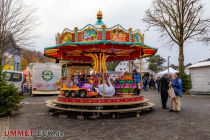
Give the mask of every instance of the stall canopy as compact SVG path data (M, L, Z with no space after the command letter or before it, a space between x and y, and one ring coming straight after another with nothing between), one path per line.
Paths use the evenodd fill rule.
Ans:
M164 75L165 74L169 74L167 73L171 74L174 74L178 72L178 71L170 67L169 68L156 74L156 77L160 77Z

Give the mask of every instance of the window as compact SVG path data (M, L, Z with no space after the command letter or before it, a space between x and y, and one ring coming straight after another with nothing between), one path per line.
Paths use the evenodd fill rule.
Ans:
M22 74L18 73L7 72L3 72L5 73L5 80L8 81L14 82L18 82L22 81L22 77L23 79Z
M22 79L22 75L19 73L12 73L11 81L18 82L20 82Z
M122 70L122 68L119 69Z
M5 80L8 81L12 80L11 79L12 74L7 72L4 72L5 76Z

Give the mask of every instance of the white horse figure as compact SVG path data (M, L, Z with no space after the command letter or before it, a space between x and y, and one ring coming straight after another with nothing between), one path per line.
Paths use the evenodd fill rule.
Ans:
M102 96L106 97L110 97L114 95L115 93L115 88L110 81L110 79L113 77L109 77L108 80L108 84L110 85L105 84L101 84L97 86L99 87L95 87L95 90Z

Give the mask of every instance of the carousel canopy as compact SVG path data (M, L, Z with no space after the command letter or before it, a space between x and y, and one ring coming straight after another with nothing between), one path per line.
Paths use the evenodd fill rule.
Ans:
M103 16L101 10L97 14L97 21L94 25L90 24L86 25L83 29L79 29L75 26L74 30L65 29L61 34L59 33L56 34L56 45L51 47L45 48L44 52L45 56L56 59L70 60L75 61L92 61L92 58L86 54L97 54L97 55L102 53L109 56L106 61L122 60L133 60L133 59L145 57L153 55L157 52L157 49L151 47L145 44L144 43L144 34L134 31L130 27L128 30L124 29L121 25L116 25L108 29L105 24L102 20Z

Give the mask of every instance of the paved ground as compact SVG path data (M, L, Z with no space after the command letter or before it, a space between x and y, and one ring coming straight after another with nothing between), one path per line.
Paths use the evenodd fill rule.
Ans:
M12 130L16 129L17 130L49 130L58 131L64 133L64 137L60 138L56 138L48 137L49 138L35 136L30 138L16 138L17 140L26 139L31 139L40 140L44 139L77 140L142 140L210 140L210 96L203 95L185 96L182 98L182 102L183 110L179 113L172 113L167 110L163 110L160 105L160 97L158 93L149 91L151 92L142 93L149 99L156 104L154 112L145 113L138 118L132 117L116 119L106 118L108 119L86 120L80 120L72 118L61 118L54 116L48 115L47 110L44 101L54 98L53 96L45 96L31 97L27 96L25 100L24 99L23 109L18 113L12 117L6 118L0 120L0 128ZM3 138L6 139L16 139L14 138Z

